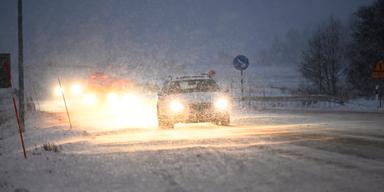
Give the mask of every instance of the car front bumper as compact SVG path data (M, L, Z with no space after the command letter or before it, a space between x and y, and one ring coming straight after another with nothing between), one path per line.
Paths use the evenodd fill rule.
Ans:
M175 123L190 123L205 122L209 122L218 120L223 119L229 116L229 111L227 110L218 110L214 108L212 104L190 104L187 109L181 112L177 113L168 113L166 119Z

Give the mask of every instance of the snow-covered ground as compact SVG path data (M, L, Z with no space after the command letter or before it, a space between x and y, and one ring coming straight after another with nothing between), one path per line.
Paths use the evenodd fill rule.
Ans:
M145 128L133 126L110 130L106 127L97 129L77 124L70 130L64 113L53 113L41 112L28 114L25 136L28 159L23 158L15 121L11 118L0 126L0 191L158 191L382 191L384 187L384 113L301 112L254 112L234 113L232 126L224 127L207 124L178 124L174 130L158 130L155 125L148 124ZM58 152L43 150L42 145L52 143L58 146Z

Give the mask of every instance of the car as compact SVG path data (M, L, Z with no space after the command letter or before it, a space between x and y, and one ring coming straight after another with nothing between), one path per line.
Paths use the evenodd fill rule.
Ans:
M138 96L138 88L134 82L122 77L108 75L107 73L103 72L94 72L89 74L87 78L78 78L75 82L75 80L65 82L68 84L57 85L54 90L54 94L55 98L61 98L63 93L65 93L65 97L70 101L70 100L74 101L81 106L86 107L98 107L103 106L115 107L122 106L122 104L132 103L136 101Z
M228 126L230 123L230 114L231 102L230 98L225 91L222 91L214 79L209 75L195 75L193 76L184 76L173 79L166 82L161 90L158 94L157 109L157 115L159 127L163 129L168 128L174 128L175 123L189 123L212 122L218 125Z
M83 103L89 106L93 106L108 105L106 106L120 105L130 98L135 89L133 83L123 78L119 77L111 76L106 73L102 72L93 72L89 77L84 89L83 99Z

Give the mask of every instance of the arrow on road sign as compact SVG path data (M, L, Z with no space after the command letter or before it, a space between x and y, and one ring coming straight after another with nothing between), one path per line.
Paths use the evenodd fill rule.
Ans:
M236 69L241 71L247 69L249 65L249 60L246 56L242 55L239 55L235 57L233 61L233 64L235 68Z

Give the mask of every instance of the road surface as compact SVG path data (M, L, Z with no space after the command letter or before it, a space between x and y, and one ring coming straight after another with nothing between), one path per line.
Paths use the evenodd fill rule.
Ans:
M34 114L28 119L32 126L26 133L26 141L28 148L28 160L22 160L17 135L1 139L0 191L26 190L31 191L384 191L384 113L314 112L263 112L244 113L233 118L232 125L227 127L204 124L178 124L174 130L159 130L152 126L137 128L132 127L113 130L76 126L69 131L64 115L44 113ZM59 152L44 151L41 146L48 143L53 143L59 147Z

